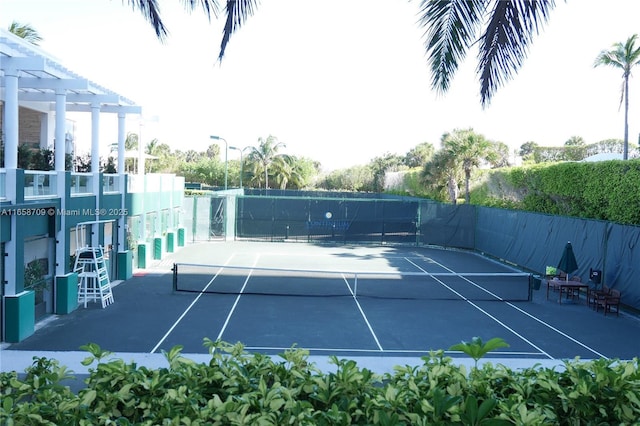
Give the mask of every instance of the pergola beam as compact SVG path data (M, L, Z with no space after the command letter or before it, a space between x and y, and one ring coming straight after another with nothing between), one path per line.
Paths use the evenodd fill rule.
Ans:
M142 108L139 106L121 105L103 104L100 108L100 112L111 113L141 114ZM91 105L85 104L68 104L66 110L72 112L91 112Z
M88 94L84 93L68 93L66 97L67 103L84 103L89 104L97 102L103 104L118 104L121 102L121 98L117 95ZM20 101L45 102L55 102L55 93L29 92L20 92L18 96Z
M50 89L57 90L55 89L72 90L89 90L89 82L85 79L64 79L42 78L19 78L19 88L44 89ZM0 81L0 85L4 85L2 80Z

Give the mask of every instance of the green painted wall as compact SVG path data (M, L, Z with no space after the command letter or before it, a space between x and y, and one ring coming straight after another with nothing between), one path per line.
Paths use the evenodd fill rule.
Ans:
M31 291L19 293L17 296L5 296L5 340L8 342L20 342L35 332L35 293Z
M56 277L55 312L57 314L68 314L75 310L78 306L78 275L75 273L71 273L64 276L60 276Z
M106 211L106 215L101 215L100 220L119 219L119 213L127 209L122 209L120 205L122 198L121 194L107 194L102 197L100 205L100 209Z
M132 277L133 275L132 267L133 253L129 250L117 253L118 271L118 279L122 280L126 280Z
M6 242L10 240L11 234L11 220L10 216L6 215L7 216L0 216L0 242Z

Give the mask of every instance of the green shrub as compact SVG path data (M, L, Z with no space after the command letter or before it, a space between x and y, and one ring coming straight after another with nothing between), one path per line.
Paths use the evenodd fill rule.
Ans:
M606 161L595 163L570 162L528 165L527 166L478 171L474 177L474 184L471 194L472 204L531 211L536 212L611 221L623 224L640 225L640 192L636 190L640 185L640 160L628 160L626 161Z
M59 383L69 377L68 371L54 360L37 357L22 379L14 372L0 374L1 397L0 425L202 425L206 424L313 425L375 424L380 425L410 424L415 425L582 425L637 424L640 417L640 373L638 361L598 360L589 361L569 360L558 370L535 366L519 370L489 363L473 366L470 371L454 362L441 351L431 352L419 366L397 366L392 373L378 375L357 366L356 361L331 357L335 370L324 374L308 361L308 351L291 347L277 359L261 354L247 354L241 344L231 345L204 339L212 357L208 363L196 363L183 357L179 346L166 353L167 368L151 369L117 359L105 360L111 355L94 344L84 347L91 354L83 363L93 366L83 388L75 394ZM462 343L452 347L479 359L491 350L507 345L502 339L492 339L484 343L475 337L470 343Z

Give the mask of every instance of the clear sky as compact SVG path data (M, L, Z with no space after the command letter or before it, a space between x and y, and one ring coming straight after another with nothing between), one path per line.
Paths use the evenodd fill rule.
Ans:
M186 13L177 0L161 0L161 7L170 35L165 45L159 42L143 16L118 0L0 0L0 26L6 29L12 20L33 25L45 40L39 45L71 70L142 105L144 126L136 116L129 120L129 131L142 132L144 143L154 136L174 149L203 151L211 142L209 135L220 135L235 147L257 145L258 138L274 135L287 146L284 152L320 161L326 171L365 163L388 152L402 155L421 142L431 142L438 148L442 133L470 126L490 139L508 144L514 151L529 140L545 146L560 146L572 136L582 136L588 144L609 138L623 138L623 109L618 110L622 78L619 69L592 66L597 53L640 32L640 0L558 0L548 24L534 41L527 59L516 78L500 89L487 109L480 108L479 87L475 73L477 51L472 49L452 83L451 92L439 97L431 88L421 29L416 25L419 0L263 0L252 18L232 37L222 64L216 63L223 23L221 19L208 22L201 11ZM640 66L631 80L630 141L637 144L640 131ZM114 116L102 119L102 146L115 142ZM88 129L79 124L78 146L90 146ZM229 151L229 158L239 157L237 152Z

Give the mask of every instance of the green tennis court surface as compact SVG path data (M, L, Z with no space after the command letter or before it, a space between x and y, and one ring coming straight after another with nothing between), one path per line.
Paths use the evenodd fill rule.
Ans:
M312 355L396 357L418 357L436 349L446 349L456 343L478 336L485 340L495 337L502 337L510 346L490 355L495 358L539 361L579 357L585 359L604 357L630 359L640 354L640 320L628 314L605 316L586 307L584 296L578 302L558 304L556 300L546 300L544 289L530 292L528 276L508 266L469 252L420 247L386 247L325 246L302 243L282 243L214 242L187 246L149 270L138 271L133 278L113 288L115 303L103 309L96 303L57 318L22 342L9 346L10 351L78 351L80 346L92 342L112 352L154 354L181 344L186 354L207 354L202 342L205 337L244 344L249 351L277 354L294 345L310 350ZM174 264L178 265L176 277L173 271ZM453 357L465 355L448 352Z

